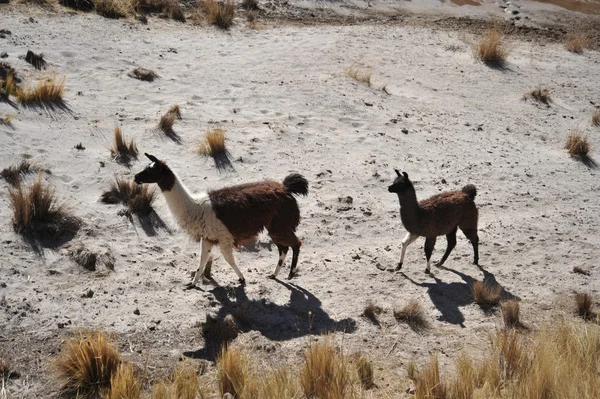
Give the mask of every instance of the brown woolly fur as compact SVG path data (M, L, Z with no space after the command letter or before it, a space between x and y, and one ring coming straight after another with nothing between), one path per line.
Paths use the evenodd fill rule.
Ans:
M500 301L501 295L503 289L499 284L491 285L485 282L475 280L471 287L473 299L478 304L483 308L489 308L498 305Z
M111 379L118 369L121 362L120 357L116 343L103 332L98 330L97 332L78 333L78 336L67 340L62 351L53 364L57 378L62 384L64 391L72 397L85 398L95 398L110 388Z
M592 309L593 303L593 299L589 293L579 293L575 295L575 301L577 309L577 314L584 319L589 320L596 318L596 314Z
M598 127L600 127L600 110L598 110L594 112L592 116L592 125Z
M207 130L204 139L199 146L198 151L201 155L210 156L214 157L220 154L224 154L227 150L226 151L225 138L225 133L224 129L220 128L215 128Z
M232 0L227 0L222 4L216 0L204 0L203 7L205 13L209 23L221 29L226 30L232 26L235 12L235 4Z
M524 94L523 97L524 100L531 98L536 101L541 103L548 104L551 102L550 90L546 88L543 88L539 87L529 92Z
M25 57L25 61L27 62L39 70L44 69L46 69L46 64L47 64L44 58L43 54L37 54L33 52L29 49Z
M502 44L502 35L497 27L494 27L487 31L480 42L475 45L474 52L474 56L490 66L503 67L510 51Z
M106 18L113 19L126 18L128 10L126 7L125 2L118 0L94 0L95 9L96 13Z
M311 343L304 353L305 363L300 375L300 383L303 393L309 398L343 399L352 397L353 385L351 377L347 365L346 357L341 353L337 353L335 349L331 344L329 338L326 338L320 342Z
M152 206L156 198L156 193L155 189L151 188L147 185L137 185L134 181L123 178L116 177L114 181L110 185L108 190L104 191L101 197L101 202L109 204L116 204L121 203L127 207L127 214L134 214L142 216L146 216L152 212Z
M355 366L361 385L363 389L368 390L374 387L373 366L371 361L364 355L360 354L361 355L356 356L353 362Z
M27 188L19 184L16 188L9 188L9 196L13 211L12 225L15 231L20 234L33 236L41 238L55 238L68 233L75 233L79 228L82 222L77 218L69 213L65 205L57 203L54 193L54 190L44 185L42 181L42 174L40 173L36 182Z
M246 386L246 381L248 378L248 359L246 355L239 350L230 348L229 346L224 346L216 362L217 374L217 379L220 395L230 394L235 398L242 398Z
M62 103L65 81L65 76L64 76L57 80L56 74L49 78L42 77L36 86L24 89L18 89L16 93L17 101L23 105L28 106L33 106L48 103Z
M351 66L346 72L347 75L353 79L359 82L365 83L371 86L372 71L368 68L364 68L357 66Z
M400 309L394 310L394 316L397 321L407 323L414 331L423 331L429 328L429 323L425 317L425 313L423 308L419 302L415 300L410 300L405 306Z
M569 51L578 54L582 54L585 48L589 48L591 41L586 34L579 33L577 34L571 34L567 36L565 43L565 48Z
M437 359L434 355L422 373L416 373L416 399L435 398L451 399L476 398L496 399L507 398L596 398L600 390L600 327L592 324L569 324L561 323L552 327L542 327L536 334L524 335L515 330L500 330L492 336L490 349L477 361L464 354L456 362L455 372L451 375L440 372Z
M573 268L573 272L579 274L586 275L584 276L589 276L591 275L590 271L585 269L578 266L574 266Z
M500 302L500 307L505 327L508 328L517 328L522 327L519 317L520 309L518 300L508 300Z
M18 186L21 181L21 176L40 172L44 170L40 166L33 164L26 160L22 160L19 164L4 169L0 172L0 176L5 180L12 186ZM48 170L46 173L50 173Z
M142 390L141 383L134 373L133 366L129 363L120 363L116 370L112 375L110 379L110 389L107 395L106 395L101 399L140 399Z
M128 163L131 158L137 159L138 151L137 147L134 140L132 138L128 143L126 140L120 127L116 126L114 130L114 141L112 146L110 149L111 154L118 162L123 163Z
M369 300L366 305L362 315L364 317L371 321L374 325L380 326L380 323L378 319L377 315L381 313L382 311L381 307L377 306L373 301Z
M89 12L90 11L94 10L94 0L58 0L59 4L76 10Z
M578 157L587 157L590 150L590 146L588 142L587 137L581 132L576 130L569 133L565 147L571 156Z
M145 68L139 67L138 67L128 74L130 75L129 76L140 80L145 81L151 82L160 77L153 71Z

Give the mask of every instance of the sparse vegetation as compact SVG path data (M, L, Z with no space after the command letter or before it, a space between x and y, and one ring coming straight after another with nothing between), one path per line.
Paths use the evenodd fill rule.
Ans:
M202 394L198 379L198 374L191 363L183 360L174 372L169 380L154 384L151 397L153 399L195 399L198 397L202 398L206 397Z
M106 18L113 19L125 18L129 10L126 6L125 2L120 0L94 0L94 4L96 13Z
M478 59L491 66L503 67L509 54L509 50L502 44L502 35L498 28L494 27L486 32L480 42L475 45L474 50L474 56Z
M222 4L216 0L204 0L203 9L209 23L221 29L226 30L232 26L235 13L235 3L231 0L227 0Z
M42 183L42 175L40 174L36 182L28 187L24 187L19 183L16 188L9 188L9 196L13 211L13 215L12 222L15 232L25 235L29 235L41 238L54 238L70 232L76 232L81 225L81 221L70 213L65 205L57 203L53 190Z
M371 85L372 72L370 68L368 68L357 66L352 66L346 70L346 74L351 78L359 82L365 83Z
M525 100L530 98L536 101L544 104L548 104L552 101L551 99L550 90L546 88L543 88L539 87L537 88L524 94L522 98Z
M256 0L243 0L240 6L244 9L250 11L256 11L260 9L259 6L258 1Z
M19 185L21 181L21 176L40 172L44 171L39 165L33 164L26 160L22 160L19 164L4 169L0 172L0 176L10 184L13 186ZM49 173L49 170L44 172Z
M245 390L248 377L248 359L246 355L239 350L230 348L226 344L222 349L221 353L217 359L216 365L217 371L217 379L220 395L230 394L235 398L243 397L244 390Z
M201 155L210 156L214 157L226 153L225 137L225 133L224 129L216 127L218 128L210 129L207 131L203 140L198 147L198 151Z
M567 35L565 43L565 48L569 51L577 54L581 54L591 43L590 38L586 34L582 33L575 34L571 34Z
M85 148L81 142L77 144L74 147L75 149L80 150L85 150Z
M18 88L17 84L13 70L9 71L0 81L0 100L7 99L11 96L15 96Z
M37 54L30 50L28 50L25 57L25 61L34 66L37 70L46 69L46 65L47 63L44 59L44 58L43 54Z
M311 343L305 352L305 363L300 375L300 383L303 393L309 398L326 398L339 399L351 397L352 385L352 379L347 367L347 360L343 353L337 353L335 349L330 343L329 339L327 338L319 342Z
M77 337L67 340L61 353L53 364L57 377L62 383L65 392L75 397L97 397L106 392L111 387L111 379L118 369L121 363L120 356L116 344L103 331L84 333L80 332ZM126 369L121 373L127 373Z
M135 375L133 367L130 363L120 363L117 367L116 371L111 375L110 382L110 391L101 399L137 399L141 398L142 388L140 380Z
M17 101L23 105L28 106L33 106L47 104L59 104L63 102L63 97L65 81L65 76L63 76L57 80L56 74L49 78L42 77L39 81L36 86L24 89L17 89L16 93Z
M183 10L177 0L133 0L133 9L142 15L149 13L160 13L164 16L182 22L186 21Z
M146 216L152 212L152 206L156 198L156 192L154 188L150 188L147 184L138 185L134 181L123 178L116 177L110 186L108 190L104 191L101 197L101 202L109 204L116 204L120 203L126 206L127 210L125 214L129 215L134 214L142 216Z
M379 327L380 323L377 316L382 312L382 311L381 307L377 306L373 301L369 300L366 305L362 315L364 317L371 321L371 322Z
M354 363L361 385L363 389L368 390L374 387L373 366L372 364L365 355L360 354L354 359Z
M145 68L139 67L135 69L128 75L130 76L137 79L144 81L146 81L151 82L160 77L153 71Z
M182 118L182 117L179 105L173 105L168 111L168 113L175 115L178 120L181 120Z
M77 10L82 11L88 12L94 10L94 0L58 0L59 4L63 6Z
M575 130L569 133L565 147L570 155L574 157L587 157L590 150L590 145L586 137L581 131Z
M586 320L592 320L597 318L596 313L592 309L593 305L593 301L592 296L588 293L579 293L575 295L575 301L577 310L577 314L582 318Z
M8 114L4 116L0 116L0 125L9 126L11 126L13 118L13 116L12 114Z
M415 300L410 300L405 306L400 309L394 309L394 316L398 322L402 322L407 324L414 330L419 331L426 330L429 326L429 324L425 317L425 312L423 308L419 302Z
M482 281L476 280L473 284L471 288L472 292L473 300L484 309L490 308L498 305L500 301L503 288L499 284L492 285Z
M173 125L175 121L177 118L177 114L173 112L169 111L161 117L161 118L158 125L159 128L165 135L169 136L173 136L175 133L173 129Z
M114 139L112 147L110 149L111 155L118 161L116 162L128 163L131 158L137 159L138 151L134 138L127 142L120 127L116 126L114 130Z
M524 327L520 320L520 308L518 300L508 300L500 302L500 307L505 327L508 328L517 328Z
M592 116L592 125L598 127L600 127L600 110L598 110L594 112Z

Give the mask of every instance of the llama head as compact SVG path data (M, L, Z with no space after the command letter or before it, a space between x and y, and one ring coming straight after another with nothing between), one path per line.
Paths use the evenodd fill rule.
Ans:
M139 173L135 175L134 180L136 184L151 183L157 183L163 192L171 189L174 183L175 176L166 164L165 162L161 161L154 156L147 153L144 154L153 162Z
M393 184L388 187L389 192L401 194L408 188L412 187L412 183L409 179L407 172L400 173L400 170L395 169L397 176L394 181Z

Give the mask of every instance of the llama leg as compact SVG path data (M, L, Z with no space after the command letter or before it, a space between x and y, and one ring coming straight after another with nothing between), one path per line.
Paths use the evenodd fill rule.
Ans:
M212 257L210 254L213 244L209 240L203 239L202 242L200 262L199 268L197 270L193 281L192 286L196 285L203 274L204 275L205 267L210 259L212 265Z
M213 255L211 254L209 254L209 258L206 264L204 271L203 276L209 279L212 279L211 272L213 260Z
M463 232L472 244L474 253L474 259L473 264L478 265L479 256L478 249L479 238L478 237L477 230L475 229L464 229Z
M426 274L430 274L430 260L435 244L436 240L436 236L432 238L426 238L425 245L424 249L425 251L427 262L427 267L425 271Z
M293 246L292 245L292 250L293 254L291 268L288 276L288 280L293 278L294 275L296 270L298 260L299 252L301 244L300 240L297 240L297 244Z
M220 248L224 258L229 264L231 266L238 276L241 284L245 284L245 280L242 274L236 265L235 260L233 254L233 248L228 246L226 247L222 247Z
M416 240L419 236L415 235L414 235L409 232L406 235L402 241L401 248L401 258L395 270L397 271L401 269L406 251L407 247Z
M268 277L272 279L276 278L279 273L282 266L285 261L286 256L289 249L289 247L287 246L281 245L276 243L277 246L279 251L279 258L275 271Z
M457 228L454 228L451 232L446 235L447 241L447 248L441 260L437 263L436 267L441 267L443 264L447 259L449 255L454 248L456 244L456 234Z

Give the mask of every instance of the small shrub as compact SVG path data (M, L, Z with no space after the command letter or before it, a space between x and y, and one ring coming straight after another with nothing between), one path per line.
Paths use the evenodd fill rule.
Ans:
M335 349L330 344L329 339L326 339L321 342L311 343L304 353L305 363L301 371L300 378L300 383L303 393L309 398L331 398L338 399L346 398L352 389L352 381L346 365L347 361L343 354L337 354Z
M97 397L106 390L110 388L111 379L118 369L121 362L117 345L102 331L97 332L79 333L78 337L67 340L61 353L53 364L58 379L62 382L64 390L73 396L80 397Z
M177 0L136 0L133 4L133 9L142 15L149 13L161 13L165 16L184 23L186 20L183 10Z
M113 19L125 18L128 11L122 1L118 0L94 0L95 8L96 13L106 18Z
M399 322L403 322L409 325L413 330L418 331L426 330L429 326L429 324L425 317L425 313L424 310L419 302L415 300L410 300L403 308L394 310L394 315L395 319Z
M63 6L77 10L82 11L88 12L94 10L94 1L92 0L58 0L59 4Z
M173 114L174 114L179 121L180 119L181 121L182 117L179 105L173 105L168 111L168 113Z
M221 29L225 30L229 29L232 25L235 12L235 3L230 0L226 0L222 6L217 0L204 0L203 8L209 23Z
M74 147L75 149L80 150L84 150L86 149L81 142L77 144Z
M509 54L509 50L502 44L502 35L497 27L494 27L486 32L479 43L475 45L474 54L476 58L491 66L496 66L503 67Z
M0 125L10 126L12 124L13 116L12 114L8 114L4 116L0 116Z
M14 72L9 72L6 76L0 79L0 99L7 99L11 96L16 95L18 88L15 77Z
M446 398L446 388L440 377L439 366L437 355L432 355L429 363L427 364L422 372L418 373L415 381L416 383L415 398L439 398L441 399Z
M573 272L579 274L585 275L586 276L590 276L591 274L589 270L583 269L583 268L578 266L574 266L573 268Z
M203 142L201 142L199 146L198 151L201 155L210 156L214 157L226 153L225 137L225 133L224 129L220 128L215 128L213 129L209 129L206 133Z
M21 83L22 79L18 76L16 71L9 63L5 62L0 62L0 80L5 81L7 80L9 76L11 77L15 84L16 83Z
M500 307L505 327L508 328L518 328L522 326L522 323L520 322L519 315L520 311L519 302L515 300L509 300L500 302Z
M248 377L248 359L246 355L239 350L229 348L228 346L224 346L216 362L217 374L217 379L220 395L230 394L235 398L242 397L246 385L246 381Z
M200 388L198 380L198 374L191 363L184 360L174 372L172 377L176 395L175 397L179 399L195 399L200 392ZM204 397L202 394L200 397Z
M47 63L44 59L44 58L43 54L37 54L30 50L28 50L26 55L25 57L25 61L32 65L36 70L46 69L46 65Z
M382 311L381 307L377 306L374 302L369 300L363 311L362 316L366 318L372 322L374 324L378 326L380 325L377 315L381 313Z
M41 78L36 86L24 89L18 89L16 92L17 101L23 105L28 106L42 105L48 103L62 103L66 76L61 77L58 81L56 75L54 75L50 78Z
M539 87L529 92L524 94L523 97L524 100L531 98L536 101L541 103L548 104L552 101L551 100L550 90L546 88L543 88Z
M471 288L474 301L483 308L490 308L498 305L500 301L503 288L497 284L493 285L480 281L476 280L473 284Z
M594 112L592 116L592 125L598 127L600 127L600 110L598 110Z
M112 147L110 149L111 155L119 162L128 163L131 158L137 159L138 151L135 140L131 139L128 143L124 136L120 127L116 126L114 130L114 139Z
M137 214L135 215L145 216L149 215L153 209L153 204L156 199L156 193L155 189L151 188L146 184L138 185L132 180L116 177L114 182L111 183L108 190L104 191L101 197L101 202L109 204L116 204L121 203L127 207L126 215Z
M579 33L577 34L571 34L567 35L565 43L565 48L569 51L574 53L579 54L583 53L584 49L588 47L592 42L586 34Z
M130 363L120 363L116 370L112 375L110 381L110 389L107 395L103 396L103 399L140 399L142 386L140 381L135 375L133 367Z
M144 81L153 82L156 78L160 78L159 77L154 71L144 68L139 67L135 69L128 75L130 76L137 79Z
M592 308L593 304L593 300L591 295L587 293L579 293L575 295L575 301L577 309L577 314L584 319L589 320L596 318L596 314L593 312Z
M53 190L42 183L42 175L40 174L36 182L27 188L23 188L20 184L15 188L9 188L9 196L13 211L12 225L15 231L20 234L41 237L54 238L63 234L76 232L79 228L81 224L81 220L70 214L65 205L57 203Z
M412 360L408 363L407 368L407 375L410 380L414 381L418 378L419 372L416 363Z
M371 362L365 356L361 354L355 358L354 363L361 385L363 389L368 390L375 386L373 374L373 366Z
M365 83L371 86L372 71L368 68L364 68L357 66L351 66L346 72L347 76L359 82Z
M4 169L0 172L0 176L10 184L10 185L15 186L19 185L21 180L21 176L36 173L43 171L41 167L26 160L22 160L19 164ZM48 173L50 171L45 171Z
M170 112L168 112L162 116L159 122L158 128L159 126L159 128L165 135L170 136L174 135L173 125L174 123L177 118L177 114Z
M590 150L590 146L586 136L582 132L578 131L573 131L569 133L565 147L570 155L574 157L587 157Z

